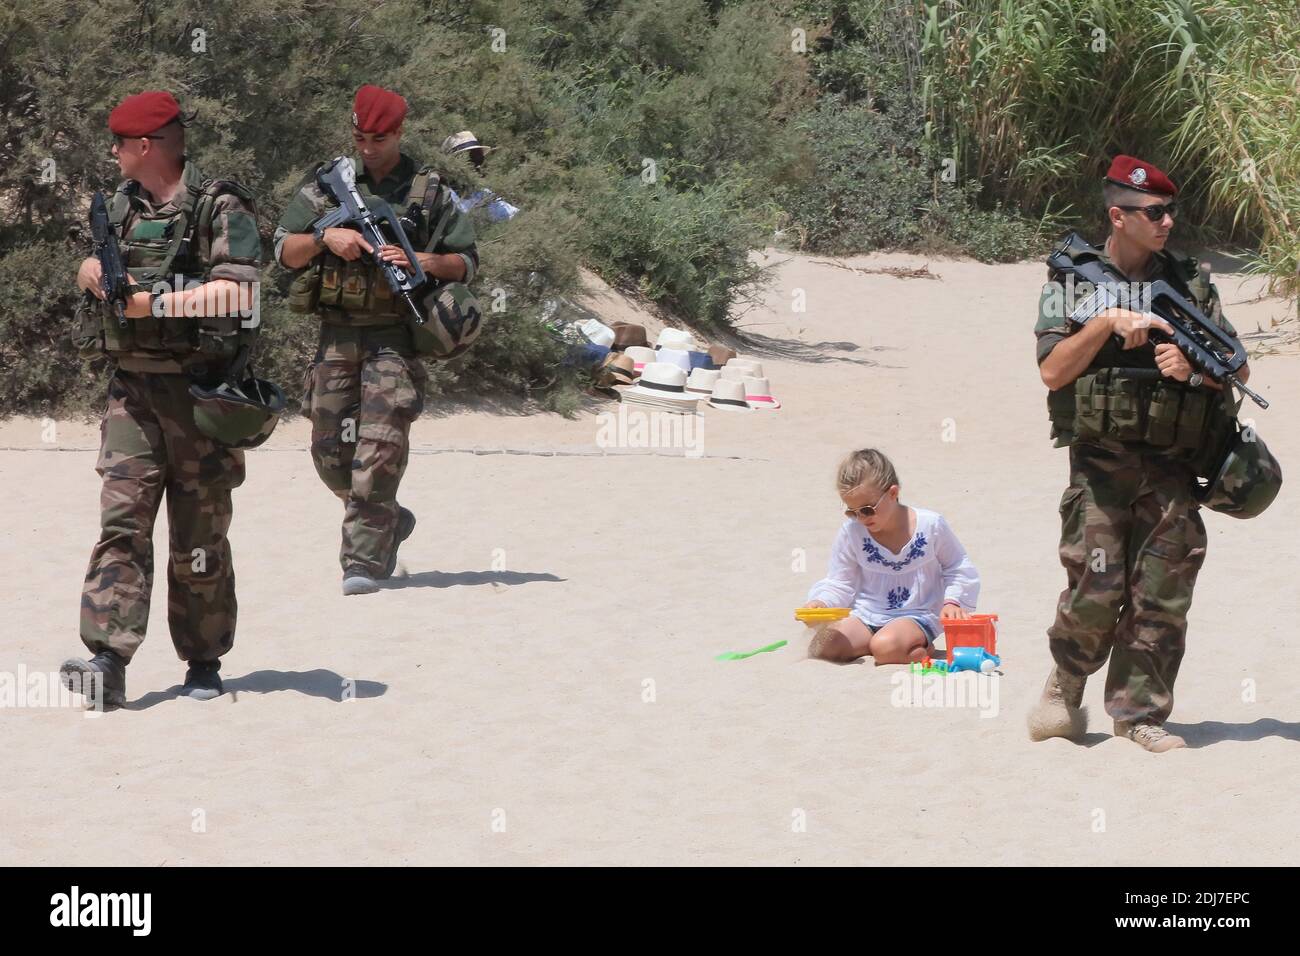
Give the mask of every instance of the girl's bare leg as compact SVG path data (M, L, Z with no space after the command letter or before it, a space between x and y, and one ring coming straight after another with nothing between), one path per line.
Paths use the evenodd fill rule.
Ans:
M825 627L814 639L809 648L809 656L820 659L838 663L847 663L858 659L868 654L872 637L870 629L856 617L850 616Z
M887 664L900 664L921 661L928 653L927 640L925 632L916 621L910 618L898 618L880 628L870 639L868 650L877 666Z

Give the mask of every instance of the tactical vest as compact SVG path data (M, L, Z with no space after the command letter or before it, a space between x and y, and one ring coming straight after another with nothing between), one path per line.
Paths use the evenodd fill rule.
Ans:
M217 199L227 193L238 196L255 212L253 197L240 184L223 180L204 180L198 194L187 188L179 208L164 215L137 214L129 228L123 229L131 213L131 198L139 184L131 180L118 187L107 209L129 274L146 290L159 281L167 283L171 292L176 275L182 275L186 284L209 281L214 212ZM259 327L245 327L242 316L164 317L152 316L127 320L124 328L111 310L96 302L84 302L80 308L78 344L83 354L102 352L117 359L132 358L174 360L186 366L198 360L215 368L226 366L246 344L251 350Z
M398 325L405 323L405 311L399 310L381 270L367 256L350 262L326 251L314 259L291 283L288 299L289 308L295 312L316 314L326 324L356 326ZM437 172L425 165L416 174L402 204L392 204L399 217L415 252L432 252L447 229L453 209L451 202L446 203L438 222L429 222L443 182ZM372 197L367 191L360 190L367 200Z
M1200 473L1209 468L1208 459L1216 454L1231 431L1240 402L1227 387L1221 392L1192 387L1161 375L1154 361L1153 345L1126 351L1110 336L1085 370L1071 385L1049 392L1047 402L1053 437L1059 445L1080 442L1114 442L1139 452L1162 452L1185 459ZM1215 318L1213 290L1208 273L1200 271L1194 259L1176 260L1177 271L1165 275L1209 317ZM1049 281L1060 281L1060 276L1049 274Z

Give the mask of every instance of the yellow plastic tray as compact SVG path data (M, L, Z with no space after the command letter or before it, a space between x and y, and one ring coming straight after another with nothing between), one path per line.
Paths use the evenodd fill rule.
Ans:
M851 609L847 608L826 608L799 608L794 611L796 620L808 624L819 624L839 620L849 616Z

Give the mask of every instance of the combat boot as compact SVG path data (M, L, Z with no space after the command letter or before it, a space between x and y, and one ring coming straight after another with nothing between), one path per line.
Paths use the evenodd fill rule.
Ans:
M1167 731L1162 725L1150 722L1136 722L1114 721L1114 732L1117 737L1125 737L1137 743L1149 752L1158 753L1186 747L1186 740Z
M413 531L416 523L416 518L410 510L399 506L399 510L395 540L393 550L384 572L378 579L389 579L396 569L398 548L402 542L409 538Z
M220 660L213 661L190 661L181 695L198 700L207 700L216 698L225 692L219 674Z
M60 676L65 687L71 691L85 695L89 708L101 710L111 707L125 706L125 672L127 661L114 651L106 650L95 655L88 661L78 658L66 660L60 667Z
M344 571L342 583L342 593L346 596L373 593L379 590L378 584L363 570L354 566Z
M1049 676L1040 698L1028 716L1028 727L1031 740L1040 741L1055 737L1064 737L1077 742L1083 738L1087 727L1087 711L1081 706L1086 678L1070 674L1055 666Z

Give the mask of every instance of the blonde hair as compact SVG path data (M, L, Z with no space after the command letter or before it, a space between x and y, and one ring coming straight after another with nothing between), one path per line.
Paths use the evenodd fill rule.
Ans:
M891 461L880 451L868 448L852 452L839 464L837 472L837 487L840 492L844 493L864 484L868 484L883 492L893 485L899 484L897 473Z

